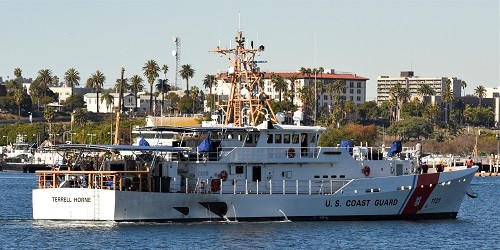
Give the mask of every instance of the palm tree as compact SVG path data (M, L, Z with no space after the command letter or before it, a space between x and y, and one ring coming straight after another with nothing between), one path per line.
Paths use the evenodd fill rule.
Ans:
M112 105L114 102L114 98L111 94L109 90L104 92L100 99L100 102L105 102L107 109L107 110L111 111L112 109Z
M194 76L195 70L191 68L191 66L190 64L186 64L181 66L180 74L181 78L185 79L186 81L186 93L189 93L189 78L191 78Z
M71 95L73 95L74 87L75 86L79 86L80 76L79 77L79 72L75 69L73 68L69 68L65 73L64 80L66 84L67 87L71 87Z
M51 86L57 87L59 84L59 77L58 77L54 75L52 78L51 82Z
M44 111L44 116L45 120L49 123L49 133L51 130L51 124L55 117L55 115L54 111L51 107L47 107Z
M104 83L106 79L104 75L98 70L96 72L92 74L90 78L88 79L86 84L88 88L91 88L97 95L96 94L97 106L97 113L99 113L100 100L99 99L99 94L102 89Z
M20 115L21 105L23 100L24 94L24 89L21 87L17 87L14 91L14 97L15 101L18 106L18 115L20 119L21 113Z
M399 97L402 87L400 83L399 82L397 83L389 89L389 95L391 96L391 100L390 101L392 105L389 105L392 110L391 111L392 116L396 122L397 121L399 120L399 110L400 112L399 103Z
M465 97L465 88L467 87L467 83L466 82L462 80L461 83L461 87L464 91L463 97L464 95Z
M421 84L418 90L418 93L423 96L430 96L435 95L435 91L434 90L430 85L426 84Z
M114 93L119 93L120 91L120 87L124 88L123 89L123 91L126 91L130 89L130 85L128 83L128 79L126 78L123 79L123 86L121 86L122 80L119 78L118 80L117 78L114 86L113 89L116 92Z
M453 93L451 89L451 80L449 79L447 79L445 85L445 87L442 94L442 99L445 105L445 123L448 123L448 114L450 110L450 105L454 100L455 99Z
M159 67L156 61L151 59L145 63L145 66L143 67L144 75L147 79L150 85L150 111L152 114L153 110L153 85L156 79L159 75L160 68Z
M198 96L200 92L199 88L195 86L192 86L189 92L189 96L190 96L192 100L193 106L192 112L195 113L198 107L198 102L201 100L198 100Z
M167 75L166 77L168 70L169 72L169 68L168 65L163 65L161 69L161 70L164 74L166 80L167 79Z
M483 105L482 104L482 98L484 98L486 94L486 89L482 86L481 85L475 88L477 89L474 90L474 94L479 98L479 106Z
M331 110L329 111L333 113L332 119L333 117L332 123L335 124L340 120L344 108L342 103L342 99L347 88L347 86L345 80L336 79L333 83L331 83L327 84L326 89L326 90L329 94L331 97L333 105L333 111Z
M16 78L16 80L20 79L21 81L22 77L22 70L19 68L15 68L14 71L14 75Z
M275 90L279 92L279 102L283 101L282 100L282 92L287 90L288 85L287 84L287 83L282 76L273 74L271 76L271 82L272 82L275 89Z
M138 103L137 102L137 95L139 91L142 91L144 87L142 83L143 81L143 80L139 75L135 75L131 77L131 79L130 90L134 93L135 103ZM136 108L137 106L137 104L136 104Z
M41 69L43 70L39 70L38 73L39 74L37 78L40 82L43 87L47 88L52 82L52 71L49 69Z
M290 82L290 94L289 94L291 101L292 104L294 104L295 90L295 83L297 79L297 77L293 76L287 78Z
M216 80L216 79L215 75L206 74L204 79L203 80L203 85L204 87L209 89L209 92L211 98L212 96L212 88L217 85ZM213 104L214 106L214 101L212 101L210 107L210 111L212 111L214 109ZM212 99L215 100L215 99L216 98Z

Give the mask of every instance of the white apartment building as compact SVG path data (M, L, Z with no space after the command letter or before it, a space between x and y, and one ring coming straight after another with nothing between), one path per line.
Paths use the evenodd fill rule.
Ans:
M97 98L97 93L88 93L84 95L84 101L87 106L87 110L90 112L97 112L97 105L99 105L99 113L114 113L119 104L119 93L110 93L113 97L113 101L110 106L104 101L101 100L102 94L104 93L99 93L99 101ZM133 94L129 93L123 93L123 103L125 110L131 110L136 107L136 102Z
M435 96L441 96L446 87L446 83L449 78L451 81L451 88L453 95L457 98L461 96L461 80L455 77L425 77L415 76L413 71L402 71L399 77L379 76L377 80L377 103L379 104L385 101L390 100L390 89L398 83L404 88L408 88L412 99L422 97L419 92L420 86L423 84L429 85L435 92Z

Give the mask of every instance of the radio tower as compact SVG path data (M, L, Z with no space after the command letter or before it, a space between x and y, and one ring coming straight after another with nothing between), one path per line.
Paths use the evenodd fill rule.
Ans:
M173 36L173 42L175 42L176 46L175 50L172 51L172 56L174 56L176 60L175 71L175 81L174 85L176 90L178 89L179 68L180 62L180 45L181 47L180 37Z

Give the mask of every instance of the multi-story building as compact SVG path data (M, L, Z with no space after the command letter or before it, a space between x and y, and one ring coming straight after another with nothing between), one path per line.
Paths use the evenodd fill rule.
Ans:
M119 93L109 93L113 98L112 103L108 105L105 101L101 100L102 93L99 94L99 101L97 97L97 93L88 93L84 95L84 101L87 106L87 110L90 112L97 112L97 105L99 105L99 113L114 113L119 104ZM123 93L123 105L126 110L132 110L137 107L135 99L133 94L129 93Z
M461 96L461 80L455 77L425 77L415 76L413 71L402 71L399 77L379 76L377 80L377 103L379 104L385 101L390 100L390 91L392 87L399 83L401 87L409 89L410 97L411 99L418 98L422 97L419 91L421 85L429 85L434 91L436 96L440 97L444 91L446 87L446 83L448 79L451 81L451 86L450 86L454 96L457 98Z
M264 83L264 92L270 99L279 100L279 91L276 90L271 79L272 75L278 75L284 78L288 85L288 90L291 90L292 86L290 79L295 79L293 86L294 88L294 105L300 107L304 106L299 93L304 86L313 86L316 82L316 88L324 90L324 86L337 80L343 80L346 84L346 91L344 94L347 100L352 100L356 105L365 102L366 98L366 83L369 79L365 77L350 73L337 73L333 70L327 70L320 74L315 74L305 75L299 72L268 72L263 74L262 79ZM217 85L212 88L212 93L218 96L220 100L226 100L229 93L229 82L225 73L221 73L218 78ZM324 91L316 97L317 98L319 107L327 106L332 104L332 100L330 94ZM282 100L286 99L285 94L282 92Z

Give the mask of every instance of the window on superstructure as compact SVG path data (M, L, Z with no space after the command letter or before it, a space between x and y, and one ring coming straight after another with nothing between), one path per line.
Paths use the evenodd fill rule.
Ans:
M299 141L299 135L297 134L293 134L292 137L292 143L297 144Z
M268 134L267 137L267 143L273 143L273 134Z
M283 137L283 143L288 144L290 143L290 134L284 134Z
M236 166L235 169L235 173L238 174L243 174L244 172L244 167L242 166Z
M280 134L276 134L274 139L275 139L274 141L277 145L278 143L281 144L282 142L282 135Z
M252 143L253 141L253 135L252 134L248 134L245 141L247 143Z

